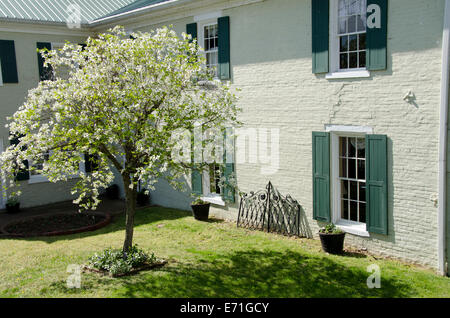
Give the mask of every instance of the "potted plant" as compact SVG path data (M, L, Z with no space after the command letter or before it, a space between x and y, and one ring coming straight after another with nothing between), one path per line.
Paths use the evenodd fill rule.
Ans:
M119 188L117 184L114 184L106 188L106 197L111 200L115 200L119 198Z
M147 189L144 188L139 191L138 190L137 197L137 204L140 206L144 206L149 204L150 200L150 195Z
M196 220L204 221L208 220L209 215L210 203L204 201L199 198L198 198L191 203L191 207L193 212L193 215Z
M20 211L20 203L17 197L10 197L7 201L6 205L6 209L7 213L16 213Z
M332 254L342 254L344 245L345 232L339 229L333 224L329 224L319 230L319 234L321 242L322 247L325 252Z

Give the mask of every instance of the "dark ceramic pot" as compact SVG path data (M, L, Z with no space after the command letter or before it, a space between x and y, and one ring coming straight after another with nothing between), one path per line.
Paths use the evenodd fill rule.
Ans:
M342 254L343 252L344 242L345 236L346 232L335 234L319 233L322 247L325 252L332 254Z
M10 204L7 203L6 206L6 212L12 214L16 213L20 211L20 203Z
M208 202L207 204L195 205L191 205L192 211L193 211L193 215L196 220L204 221L208 220L209 214L210 205Z

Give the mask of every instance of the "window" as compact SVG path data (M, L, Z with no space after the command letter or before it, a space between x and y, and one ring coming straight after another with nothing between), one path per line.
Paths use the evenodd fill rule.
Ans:
M339 70L360 69L364 69L366 66L366 0L339 0L338 7L338 23L337 34L339 46Z
M367 15L366 11L367 5L367 0L330 0L330 30L329 34L330 50L330 69L327 78L364 77L371 76L367 69L367 32L366 28L367 20Z
M49 160L50 155L50 151L44 153L40 159L36 161L33 161L29 160L30 166L29 172L30 176L29 179L29 183L32 183L45 182L49 180L46 177L41 174L42 168L43 170L43 165L45 161Z
M205 53L206 63L206 67L211 70L214 77L218 77L218 56L219 52L218 41L218 23L210 23L202 25L201 35L200 33L201 39L200 44L203 48Z
M366 168L365 149L365 137L339 137L339 174L338 191L341 195L339 196L340 204L340 219L350 221L361 223L366 223L366 180L365 172Z
M49 160L50 156L52 153L52 151L46 151L39 160L35 161L33 161L29 160L29 167L30 165L29 174L29 183L35 183L48 182L48 178L41 174L43 167L44 162ZM85 164L81 162L80 162L78 166L74 168L78 169L78 172L85 172ZM78 173L70 176L71 178L75 178L78 177ZM71 151L68 152L71 153Z

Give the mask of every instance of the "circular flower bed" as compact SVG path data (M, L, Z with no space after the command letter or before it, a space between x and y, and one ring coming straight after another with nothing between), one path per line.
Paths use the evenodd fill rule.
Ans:
M27 237L34 236L47 236L64 235L96 230L110 223L111 219L110 214L82 212L84 213L65 213L30 217L11 222L3 228L3 233L9 236Z

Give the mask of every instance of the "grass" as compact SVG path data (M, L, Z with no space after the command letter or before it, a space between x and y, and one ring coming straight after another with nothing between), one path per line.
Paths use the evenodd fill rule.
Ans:
M236 228L235 224L213 220L209 222L198 222L187 212L163 208L149 208L138 211L136 218L135 241L140 247L169 260L169 264L160 269L120 278L103 277L93 273L82 273L81 289L70 289L66 287L67 269L68 264L83 264L91 254L111 246L117 248L121 247L124 235L124 217L120 218L108 227L92 232L60 237L25 239L0 239L0 297L7 297L450 297L450 279L441 277L428 270L406 265L395 261L376 259L370 256L349 253L342 256L327 255L321 251L320 241L289 238L267 233ZM369 264L378 264L381 269L381 289L369 289L366 285L368 274L366 269Z

